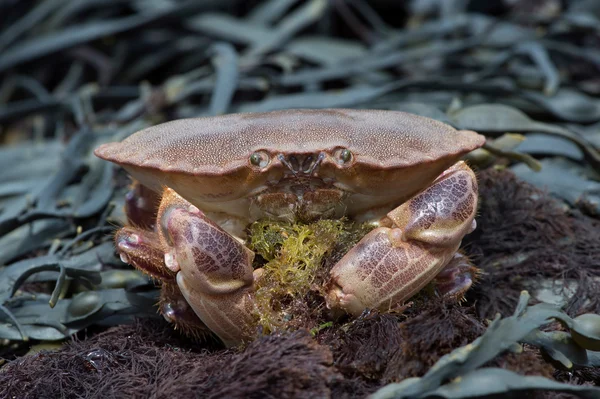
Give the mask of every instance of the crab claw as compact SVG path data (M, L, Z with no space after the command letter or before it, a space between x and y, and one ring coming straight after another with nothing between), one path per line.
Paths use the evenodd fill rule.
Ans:
M370 232L335 265L330 272L331 278L326 299L329 307L341 308L358 317L367 308L391 308L408 299L431 281L452 261L464 235L472 231L477 205L477 182L473 171L463 162L458 162L447 170L428 188L387 214L382 223L392 227L380 227ZM459 279L449 271L445 282L455 281L463 286L457 292L449 285L443 289L451 293L465 291L472 283L471 279Z
M252 337L254 321L252 314L253 308L253 276L252 261L255 254L209 219L199 210L183 199L171 189L165 189L158 214L160 238L167 250L165 254L165 263L168 268L177 273L176 281L184 297L201 320L211 330L228 346L234 346Z

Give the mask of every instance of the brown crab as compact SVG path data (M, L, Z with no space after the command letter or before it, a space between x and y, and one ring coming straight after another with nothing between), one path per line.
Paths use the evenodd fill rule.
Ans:
M346 216L358 221L370 221L379 226L368 234L332 268L327 286L326 303L330 308L340 308L355 316L369 308L388 309L405 301L437 276L442 293L453 295L462 294L471 284L466 258L456 253L463 237L474 229L477 204L477 185L474 172L459 158L484 144L484 137L472 131L460 131L438 121L406 113L390 111L330 109L326 110L295 110L178 120L139 131L122 142L102 145L94 152L97 156L121 165L145 187L162 195L154 229L125 227L116 234L116 245L124 260L166 282L163 287L164 298L176 298L180 290L187 303L165 300L162 307L164 316L172 320L189 304L196 315L184 315L191 324L196 316L228 346L236 345L253 336L253 284L261 272L252 268L254 253L242 244L247 224L262 218L297 221Z

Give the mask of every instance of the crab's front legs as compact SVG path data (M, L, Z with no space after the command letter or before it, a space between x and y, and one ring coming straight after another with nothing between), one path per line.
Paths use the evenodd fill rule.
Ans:
M421 289L439 274L442 290L450 295L466 291L473 281L464 273L469 271L468 261L456 253L463 237L474 229L478 192L476 178L472 170L462 160L446 170L431 186L389 213L381 222L381 226L370 232L333 267L326 300L330 308L341 308L354 315L359 315L367 308L390 308L405 301Z
M253 285L254 279L252 265L253 253L212 221L203 213L168 187L163 193L157 214L154 231L131 227L125 227L118 231L115 237L116 246L123 260L155 278L163 282L161 294L161 314L192 335L201 335L208 328L228 346L236 345L253 336Z
M226 346L234 346L250 338L253 334L253 284L254 280L252 262L255 254L213 222L203 213L170 189L165 189L158 213L158 234L165 250L165 266L177 275L176 282L186 300L204 324L220 338Z

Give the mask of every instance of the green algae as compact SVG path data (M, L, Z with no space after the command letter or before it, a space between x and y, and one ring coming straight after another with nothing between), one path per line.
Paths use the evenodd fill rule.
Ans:
M314 294L321 295L322 287L326 280L328 270L348 249L362 238L372 227L365 224L359 224L343 219L324 219L309 223L297 223L266 221L259 221L252 224L249 229L249 248L257 253L255 268L260 268L262 272L256 281L255 302L255 310L259 323L265 334L287 328L296 320L303 317L302 313L310 312L310 300L314 298Z

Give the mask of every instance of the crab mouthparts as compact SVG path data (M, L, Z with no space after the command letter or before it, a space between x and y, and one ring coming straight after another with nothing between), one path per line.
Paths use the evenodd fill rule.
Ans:
M286 158L283 154L278 154L277 157L282 164L287 167L294 177L305 177L312 176L326 156L324 152L321 152L317 155L313 154L303 155L296 154L290 155Z

